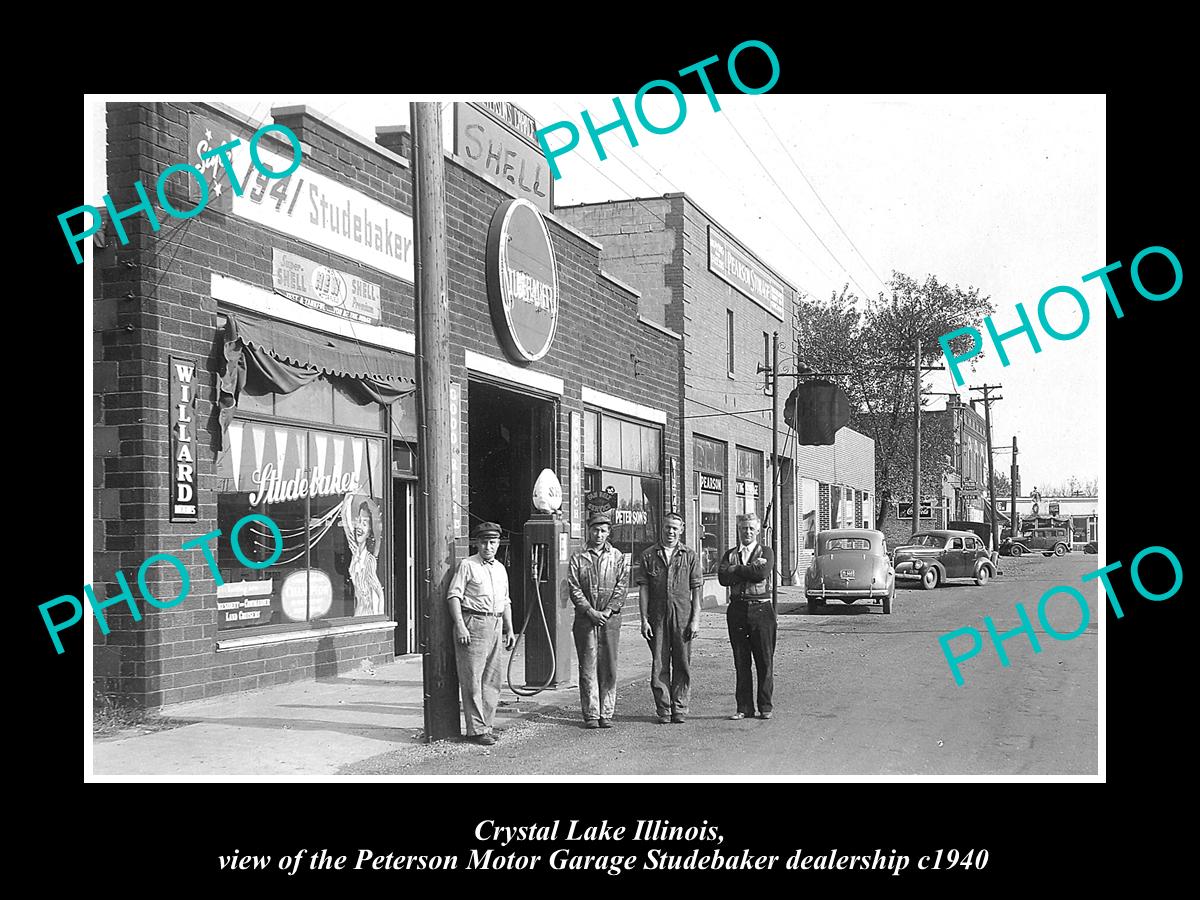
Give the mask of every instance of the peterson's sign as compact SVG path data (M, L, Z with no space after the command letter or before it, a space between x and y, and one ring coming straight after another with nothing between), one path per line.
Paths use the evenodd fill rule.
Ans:
M551 348L557 325L560 295L555 256L546 225L537 207L527 199L507 200L497 208L490 225L486 261L489 304L494 327L501 344L514 362L525 363L540 360Z

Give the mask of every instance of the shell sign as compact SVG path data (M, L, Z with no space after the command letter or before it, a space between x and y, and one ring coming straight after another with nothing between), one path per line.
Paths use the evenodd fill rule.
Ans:
M501 203L493 216L489 231L486 262L489 304L494 327L501 344L516 363L534 362L544 357L551 347L557 326L559 307L559 287L555 256L544 220L538 209L528 200L514 199Z

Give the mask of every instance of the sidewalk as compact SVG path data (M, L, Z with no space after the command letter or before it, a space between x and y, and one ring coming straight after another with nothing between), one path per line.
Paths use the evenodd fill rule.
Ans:
M330 776L349 764L410 745L423 745L423 695L421 655L410 655L380 667L365 667L330 678L287 684L264 690L163 707L162 715L189 723L180 727L125 737L103 738L94 741L94 775ZM578 712L577 662L572 648L568 686L527 698L517 697L504 683L495 725L503 728L536 712L556 708ZM640 637L636 606L625 611L618 653L619 684L623 686L648 677L650 659L645 641ZM524 684L523 640L512 667L513 682L520 688Z

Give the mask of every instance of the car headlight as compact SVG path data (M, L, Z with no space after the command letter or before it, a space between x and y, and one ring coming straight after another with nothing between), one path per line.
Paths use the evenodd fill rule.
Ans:
M919 570L924 566L923 562L919 560L913 562L914 569Z

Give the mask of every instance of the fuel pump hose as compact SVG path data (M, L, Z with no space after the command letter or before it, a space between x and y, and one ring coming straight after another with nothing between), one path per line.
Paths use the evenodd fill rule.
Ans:
M553 637L550 631L540 592L540 560L542 545L534 544L530 559L531 580L534 588L535 602L527 611L525 619L509 657L507 669L507 685L514 694L524 697L532 697L548 689L555 679L557 664ZM530 688L518 688L513 684L511 672L516 655L517 646L525 637L535 607L539 611L551 661L550 672L546 680L541 686Z

